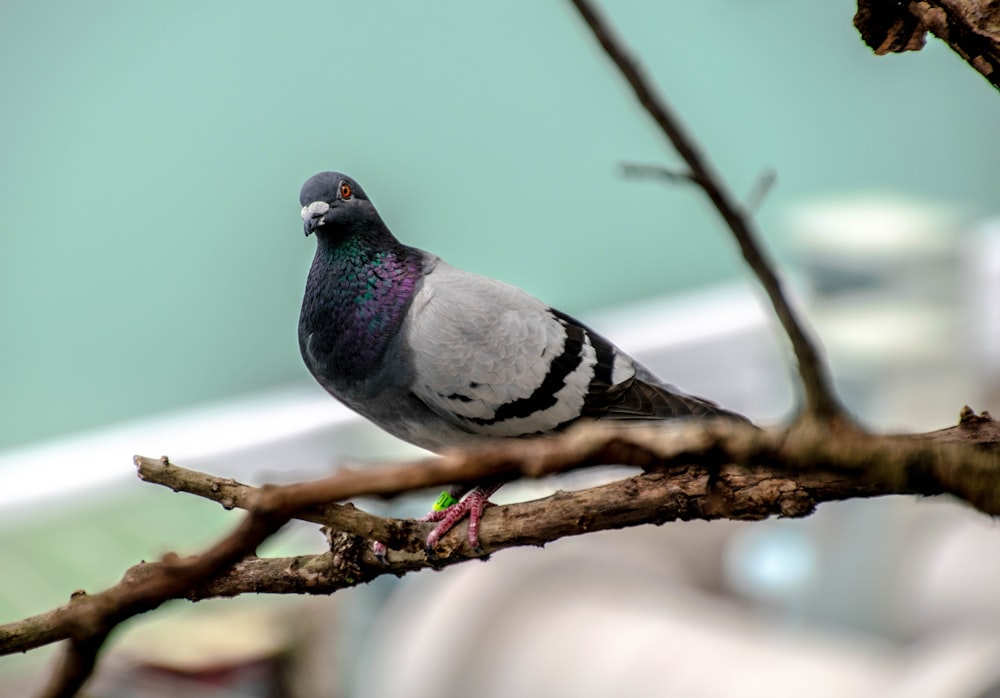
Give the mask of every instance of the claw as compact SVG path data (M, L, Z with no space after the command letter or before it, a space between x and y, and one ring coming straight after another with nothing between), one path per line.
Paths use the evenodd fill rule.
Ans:
M439 570L445 567L443 559L437 555L436 551L429 547L425 547L425 551L427 562L432 569Z
M441 538L468 514L470 518L468 536L470 547L478 554L483 554L479 544L479 524L484 509L492 504L488 499L500 487L502 483L485 486L477 486L468 495L458 502L441 511L432 511L422 520L439 522L427 537L426 547L430 554L436 547Z

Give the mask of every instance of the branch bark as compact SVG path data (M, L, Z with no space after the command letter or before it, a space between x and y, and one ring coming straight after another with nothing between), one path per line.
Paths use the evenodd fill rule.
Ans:
M346 505L329 504L330 500L371 494L389 496L424 487L479 480L498 474L540 477L580 467L605 464L633 465L646 469L646 473L580 492L560 492L542 500L488 509L481 525L481 545L488 554L512 546L541 545L569 535L675 520L716 519L758 520L771 516L806 517L820 502L895 494L954 494L987 514L1000 515L1000 425L987 415L976 416L967 410L957 428L915 436L833 435L823 428L763 431L737 424L626 427L604 424L587 425L555 437L500 445L414 463L373 466L367 472L343 471L313 483L258 488L178 467L165 459L135 458L140 479L251 512L236 531L202 555L139 564L128 571L119 584L97 595L77 594L62 608L0 627L0 654L24 651L65 638L88 648L124 619L155 608L170 598L200 599L249 593L327 593L366 582L382 574L400 575L429 567L443 567L476 558L459 529L444 538L431 559L423 547L432 523L378 518ZM270 560L253 557L251 543L292 516L327 526L332 551L322 555ZM386 564L380 563L371 552L370 540L382 540L392 548ZM71 653L72 662L80 662L81 652Z
M858 0L858 10L853 21L866 43L877 55L919 50L925 45L927 31L947 44L996 88L1000 90L1000 2L994 0Z

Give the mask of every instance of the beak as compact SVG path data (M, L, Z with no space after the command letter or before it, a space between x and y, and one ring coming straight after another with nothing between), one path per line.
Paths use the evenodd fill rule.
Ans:
M303 220L305 236L307 236L314 232L325 223L324 218L325 214L330 210L330 205L323 201L315 201L303 207L301 211L301 216Z

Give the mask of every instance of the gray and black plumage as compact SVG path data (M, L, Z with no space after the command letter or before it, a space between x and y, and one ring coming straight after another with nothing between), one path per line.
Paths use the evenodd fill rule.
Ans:
M300 193L305 234L316 233L317 249L307 280L299 326L300 351L310 372L329 393L394 436L433 451L559 431L583 419L608 420L649 420L722 418L745 419L706 400L690 396L665 383L589 327L511 285L454 268L433 254L403 244L390 232L361 186L347 175L325 171L307 180Z

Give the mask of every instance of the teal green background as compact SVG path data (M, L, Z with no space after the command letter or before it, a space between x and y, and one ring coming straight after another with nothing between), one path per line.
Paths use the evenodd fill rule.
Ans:
M622 179L616 164L624 160L676 162L566 1L440 2L144 3L99 1L6 3L0 24L0 448L309 378L298 356L295 334L299 301L314 242L302 237L297 196L300 183L316 171L339 168L362 182L397 236L461 266L518 284L571 313L746 274L726 233L697 191ZM1000 168L1000 98L988 83L937 41L919 53L878 58L863 46L851 24L853 2L678 0L667 2L607 2L610 16L737 192L748 192L763 169L773 166L780 176L758 219L778 248L782 212L804 198L882 188L960 204L977 213L995 211Z

